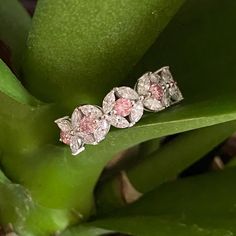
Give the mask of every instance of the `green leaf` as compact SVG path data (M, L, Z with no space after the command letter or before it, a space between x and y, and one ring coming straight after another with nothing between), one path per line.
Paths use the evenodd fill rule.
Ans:
M73 208L85 217L91 214L91 209L93 205L93 192L98 179L104 167L116 152L144 141L163 136L234 120L236 116L236 97L233 91L235 87L234 77L236 74L235 67L228 65L233 65L236 49L230 47L236 40L236 35L226 27L235 19L236 15L232 13L235 5L233 1L226 2L223 7L212 0L208 2L190 0L166 29L159 41L159 46L154 48L152 52L161 57L166 64L168 60L173 67L173 71L186 97L184 102L163 112L147 115L137 126L124 130L114 130L110 132L105 141L96 146L87 146L85 151L76 159L71 156L68 147L55 147L40 145L38 150L32 150L26 153L22 152L18 155L13 155L10 151L1 157L1 162L8 175L24 185L32 192L32 196L43 206L51 208ZM38 133L43 128L49 130L44 134L51 137L56 133L51 127L56 127L51 118L44 122L35 123ZM49 69L59 75L55 62L55 67L39 68L46 74ZM53 11L46 6L54 3L43 0L39 9L44 5L47 13ZM222 41L215 38L219 33L218 25L221 25ZM50 63L50 58L39 57L41 62ZM40 24L36 17L35 27ZM45 87L38 86L41 90L46 91ZM206 52L203 58L199 52ZM39 18L43 11L38 10ZM151 63L147 59L148 55L145 60L147 64ZM55 19L60 17L55 12ZM45 43L48 52L50 47ZM45 31L45 37L50 34ZM67 54L61 53L62 58ZM219 11L222 16L219 20ZM189 24L192 24L188 27L182 27ZM93 90L86 89L87 93ZM55 187L60 183L60 188ZM59 56L53 60L59 60ZM84 96L78 92L78 96ZM49 113L45 113L45 117L47 117ZM49 25L45 23L42 27ZM34 69L36 74L36 63ZM61 17L61 21L66 18ZM36 41L41 39L36 37ZM224 83L221 82L224 77ZM219 66L221 62L223 66Z
M154 44L147 52L141 61L137 65L134 71L132 72L134 81L141 74L146 71L152 71L163 65L169 65L172 69L175 77L184 95L185 99L192 103L203 102L209 107L212 105L206 101L215 98L230 99L230 94L234 95L236 70L234 66L234 56L236 50L234 46L236 35L235 31L230 30L236 18L234 12L236 5L236 1L228 1L223 3L219 0L210 0L206 2L202 0L197 1L193 0L188 0L173 19ZM219 11L223 18L219 18ZM219 29L221 29L221 33L219 37Z
M179 106L155 115L156 118L149 116L150 123L147 129L150 135L156 132L162 133L164 129L167 135L169 127L177 133L182 124L186 129L189 124L192 124L199 115L203 118L197 122L196 126L207 125L206 123L210 117L214 120L219 118L230 107L234 110L235 99L236 71L233 62L235 57L236 49L233 45L236 38L236 34L227 28L236 20L234 12L236 8L236 3L232 1L225 2L222 6L221 1L197 1L191 0L186 2L168 26L163 32L156 42L150 49L138 65L133 73L136 73L136 78L146 71L153 71L157 69L157 64L161 66L168 64L172 67L177 80L185 97L185 101ZM154 158L153 162L148 160L143 166L139 165L134 174L130 173L132 181L137 188L144 191L157 185L170 174L173 169L168 167L168 162L160 163L161 159ZM108 200L112 205L123 204L120 200L121 196L117 192L117 181L115 181L102 193L104 198L101 202L102 208ZM187 155L176 159L184 165L185 161L197 160L202 155L196 156L193 155L187 160ZM173 114L175 116L168 127L163 127L163 122L167 121ZM151 122L155 122L161 118L161 125L154 126L149 130ZM156 170L150 171L151 167L155 162L160 169L158 173ZM170 158L172 147L169 146L169 150L163 154ZM135 140L140 130L134 134L129 136L131 140ZM189 117L189 120L181 123L181 116ZM198 150L191 146L192 152L198 155ZM219 32L219 28L222 29L220 37L216 37ZM219 12L224 19L220 20L218 16ZM144 173L150 173L146 175L140 175L139 172ZM128 140L124 140L122 135L122 142L129 142ZM188 148L180 153L188 152ZM235 114L232 114L232 119L235 119ZM178 165L174 171L178 171ZM157 177L152 178L152 174ZM214 133L208 134L214 136ZM190 139L187 143L191 143ZM213 112L215 115L213 119Z
M33 27L29 37L27 54L24 68L27 86L36 94L47 100L59 101L67 104L70 109L81 103L101 99L112 86L117 86L121 80L125 78L135 63L140 59L172 17L178 9L184 0L145 0L141 1L135 0L98 0L94 1L62 0L55 1L39 0L34 18Z
M234 187L236 178L236 171L234 167L227 170L188 178L163 185L154 191L147 194L137 202L110 215L109 218L105 218L91 223L92 226L128 233L135 235L188 235L222 235L227 236L236 234L235 220L236 214L235 206L236 202L235 196L236 192Z
M39 104L39 100L38 102L33 96L29 94L26 90L21 84L19 80L15 77L5 63L0 59L0 92L3 93L8 96L20 103L25 104L31 105L35 105Z
M94 236L109 235L109 233L113 233L113 231L103 229L89 226L84 225L80 225L78 226L69 228L63 232L60 236L80 236L78 235L85 236Z
M0 169L0 183L10 183L10 181L8 179Z
M53 135L56 129L51 123L56 116L52 117L56 108L52 105L44 105L27 92L26 90L16 78L6 65L0 60L0 99L1 103L0 108L0 127L1 131L0 136L0 148L5 151L10 150L14 152L26 151L28 148L37 147L41 142L41 144L53 139Z
M19 2L18 0L0 0L0 40L4 42L10 49L11 56L10 58L10 62L13 63L13 67L18 73L21 65L22 58L26 45L26 41L29 29L31 25L31 21L30 17L26 11Z
M235 167L236 165L236 158L234 157L229 161L230 162L226 164L226 167Z
M236 129L236 121L232 121L234 122L229 122L218 125L208 127L191 131L181 134L176 138L171 141L165 145L155 153L152 154L136 165L127 172L129 178L131 182L137 190L144 193L149 191L153 189L164 182L173 179L185 169L205 155L211 150L212 150L230 136ZM146 173L146 176L140 176L140 173Z
M34 203L29 193L26 189L19 185L10 183L10 181L2 181L0 178L0 223L3 228L7 228L11 223L15 232L25 236L42 236L54 234L54 233L64 229L70 224L74 222L75 218L71 212L65 209L48 209L41 206L36 203ZM0 175L3 175L2 171Z
M199 159L232 134L236 129L236 121L235 121L191 131L181 134L154 152L149 155L145 156L130 168L125 168L126 173L128 178L135 189L142 193L145 193L152 190L165 182L173 179L185 169ZM111 209L122 206L125 204L120 185L120 176L115 175L109 180L101 184L97 190L97 200L99 211L111 211ZM146 173L143 175L139 173Z
M114 218L110 218L92 223L92 225L106 229L108 229L122 233L125 233L130 235L139 236L174 236L172 235L179 236L230 236L231 234L228 230L220 229L212 229L200 227L198 225L192 224L188 225L174 220L168 220L164 219L154 216L129 216L131 217Z

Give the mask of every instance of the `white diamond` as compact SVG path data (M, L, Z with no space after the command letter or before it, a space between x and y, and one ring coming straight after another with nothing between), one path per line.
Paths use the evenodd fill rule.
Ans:
M165 107L161 102L153 98L149 97L148 97L144 99L143 103L144 107L152 111L159 111L164 109Z
M170 104L171 100L170 102L170 97L168 93L166 91L161 101L163 105L163 106L168 107L172 104Z
M116 115L112 115L108 117L108 120L111 125L118 128L125 128L129 127L129 123L126 118L125 118L121 116Z
M78 126L80 119L81 121L82 115L81 111L77 108L73 111L71 118L71 122L73 127Z
M182 100L183 100L183 98L182 94L177 86L176 85L174 86L170 88L169 88L168 92L171 97L171 101L170 103L172 104L176 102L178 102Z
M72 152L72 155L76 155L83 151L85 148L84 148L82 140L77 137L73 136L75 137L72 137L70 145L70 148Z
M150 72L147 73L143 75L143 76L139 78L137 82L136 89L139 95L147 95L148 93L148 91L150 87L150 82L149 75L150 77Z
M131 123L135 123L139 121L141 118L143 114L143 105L141 101L137 101L139 102L135 103L131 111L131 113L129 117L129 118L131 122Z
M166 83L174 81L173 80L173 78L169 69L169 67L164 67L163 69L162 67L161 76L162 78Z
M123 87L116 88L116 93L118 96L119 97L129 99L135 100L139 98L139 97L136 91L128 87L123 86Z
M82 110L81 111L84 115L89 117L89 116L93 118L100 118L103 114L103 113L100 107L91 105L82 105L84 106L80 106L78 109Z
M151 73L150 78L151 83L154 83L159 84L160 83L161 77L157 74Z
M71 130L72 128L69 117L67 116L65 117L63 117L59 119L55 120L55 122L58 126L63 132L67 132Z
M100 120L98 123L98 127L95 131L94 133L94 137L97 143L98 142L99 142L103 140L108 132L109 132L110 126L110 125L107 120L103 119L104 120Z
M94 137L93 134L87 134L83 132L78 132L78 136L82 139L85 144L94 144L96 142Z
M102 105L104 113L106 113L106 114L110 112L112 110L115 103L115 95L113 90L109 92L105 97L103 101L103 105Z

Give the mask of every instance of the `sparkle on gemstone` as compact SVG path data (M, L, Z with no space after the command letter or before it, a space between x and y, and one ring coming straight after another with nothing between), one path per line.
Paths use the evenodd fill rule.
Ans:
M67 132L65 132L61 131L60 134L60 141L64 143L65 144L70 145L71 139L71 135Z
M158 100L161 100L164 94L164 92L162 88L158 84L154 83L150 86L149 90L151 93L152 97Z
M86 133L86 134L90 134L94 132L96 130L97 126L97 124L96 119L95 119L90 116L84 116L80 121L79 127L80 131Z
M129 122L127 119L121 116L117 115L110 115L112 116L108 117L108 120L111 125L117 128L125 128L129 127L130 123Z
M135 124L137 122L140 120L143 114L143 105L141 101L139 101L135 103L132 110L131 111L130 115L129 116L131 123Z
M125 117L129 115L131 111L132 107L133 106L131 101L129 99L123 98L119 98L115 103L114 108L115 114L118 115Z

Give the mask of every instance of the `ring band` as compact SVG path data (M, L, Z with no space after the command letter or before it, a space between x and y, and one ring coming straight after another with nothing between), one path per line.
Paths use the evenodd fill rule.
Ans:
M105 97L101 107L94 105L83 105L76 108L72 113L71 118L67 116L55 120L55 122L61 130L60 135L60 141L67 145L69 145L73 155L76 155L85 150L84 144L88 144L95 145L102 141L110 130L110 126L113 126L117 128L126 128L131 127L141 119L144 111L157 112L162 110L182 100L183 97L175 81L174 81L168 66L166 66L155 72L148 72L146 73L138 79L134 89L125 86L113 88Z

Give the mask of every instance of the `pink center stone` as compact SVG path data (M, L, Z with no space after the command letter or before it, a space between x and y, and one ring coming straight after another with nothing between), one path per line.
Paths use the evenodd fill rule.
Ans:
M164 92L162 88L162 87L157 84L153 83L150 87L149 90L151 93L153 98L158 99L156 100L161 100L164 94Z
M64 143L65 144L70 145L71 139L71 137L69 133L67 132L65 132L61 131L60 134L60 141Z
M80 131L86 133L86 134L90 134L94 132L95 131L97 127L97 123L95 119L91 117L87 116L84 116L80 121L80 126L79 124Z
M121 116L124 117L128 116L130 114L132 107L132 103L129 99L123 98L119 98L115 103L114 110L116 114Z

